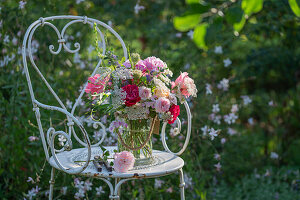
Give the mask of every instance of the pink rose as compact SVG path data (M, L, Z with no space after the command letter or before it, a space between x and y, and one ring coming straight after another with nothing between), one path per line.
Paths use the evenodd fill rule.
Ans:
M144 86L140 87L139 88L139 95L143 101L144 100L148 99L152 96L151 92L151 89L149 88L147 88Z
M177 92L180 92L180 95L182 95L186 97L192 96L196 97L197 90L193 80L189 77L187 72L183 72L185 73L181 73L181 75L175 80L176 81L171 83L172 89L177 87Z
M139 90L138 86L134 85L127 85L121 88L126 92L125 105L129 107L134 105L141 100L141 97L139 95Z
M158 70L167 68L167 66L165 62L164 62L160 59L153 56L151 57L145 58L143 62L146 67L146 68L149 72L154 71L160 71Z
M170 103L169 99L168 99L164 97L161 97L155 101L155 106L156 112L158 112L163 113L168 111L170 107Z
M122 151L122 152L114 154L114 163L113 167L116 172L121 173L127 172L128 170L132 169L134 165L135 159L132 153L127 151Z
M95 94L95 93L99 94L97 93L101 93L103 92L107 81L108 81L109 77L108 75L105 79L101 80L100 77L102 75L98 74L96 74L92 77L89 77L88 79L88 83L85 90L86 93Z
M179 115L180 113L180 107L177 105L172 105L169 110L171 113L172 117L173 118L168 121L169 124L173 124Z

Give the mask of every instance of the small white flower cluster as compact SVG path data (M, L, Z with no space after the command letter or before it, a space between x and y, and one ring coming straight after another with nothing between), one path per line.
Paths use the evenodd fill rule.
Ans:
M185 188L189 188L192 189L193 187L193 182L192 177L190 177L186 172L184 175Z
M164 83L169 85L171 82L171 81L166 75L160 74L158 77L160 80L164 82Z
M212 86L210 84L206 83L206 95L212 94Z
M66 108L71 109L72 107L73 102L72 102L68 99L67 98L66 104Z
M278 154L274 152L271 152L270 157L271 159L275 159L275 160L279 158Z
M221 171L222 166L219 161L218 163L213 166L215 166L217 171Z
M13 61L15 57L15 54L13 53L12 52L11 56L7 55L3 57L3 60L0 60L0 67L2 67L7 66L9 62Z
M237 104L233 104L231 110L232 113L234 113L238 112L239 109Z
M10 42L9 35L5 35L3 41L4 44L6 44Z
M28 177L27 181L25 182L29 182L33 184L35 183L35 182L32 177Z
M251 126L254 125L254 120L251 116L248 120L248 122Z
M67 140L65 136L61 135L59 135L58 138L59 144L60 146L64 146L64 142L68 141Z
M22 0L22 1L19 2L19 9L24 9L27 2Z
M104 191L102 186L100 186L94 189L96 189L96 195L99 196L100 196L100 195L105 193L105 191Z
M79 64L80 69L84 69L86 66L84 62L82 61L78 52L77 52L74 54L73 61L75 64Z
M170 136L173 137L177 136L179 133L179 129L176 127L171 127L170 132Z
M147 119L148 117L149 111L149 107L141 106L138 104L135 105L130 107L126 107L125 110L125 115L126 113L129 120L130 120Z
M212 139L210 140L215 140L213 139L219 135L217 134L221 131L220 130L216 130L213 128L209 128L206 124L205 126L201 128L202 133L203 131L203 136L208 136Z
M224 67L227 67L231 65L232 63L232 61L228 58L224 60L223 59Z
M34 196L35 197L37 195L40 189L37 185L36 187L31 189L31 190L28 191L28 195L27 193L26 196L29 200L32 200ZM26 200L25 197L24 199Z
M227 124L231 124L235 123L235 122L238 118L238 116L234 113L230 113L226 115L224 115L224 120Z
M82 124L86 123L88 127L91 127L92 125L95 121L89 116L88 117L82 116L81 117L77 116L76 115L76 119Z
M220 111L219 104L214 104L213 107L212 112L214 113L218 113Z
M76 0L76 4L81 4L79 3L86 1L84 0Z
M227 131L228 135L233 136L231 135L236 135L237 133L237 131L236 130L232 128L228 128Z
M252 100L249 96L245 95L242 95L241 98L243 99L243 103L245 106L251 103L252 101Z
M159 179L155 179L155 181L154 185L155 189L161 188L162 186L163 183L164 185L164 181Z
M156 77L154 77L153 80L154 83L157 88L167 88L164 82Z
M135 14L139 14L140 11L145 9L145 7L140 5L139 6L139 1L138 1L134 8L134 10Z
M169 69L165 69L163 73L165 75L172 77L173 76L173 72Z
M214 50L214 53L217 54L222 54L223 52L222 46L216 46Z
M99 141L100 139L103 135L104 134L105 134L104 130L102 129L101 129L97 131L94 131L93 138L96 140L94 141Z
M67 190L68 188L69 187L65 186L63 187L62 187L60 191L62 195L66 195L67 194Z
M221 161L221 157L220 154L216 153L215 155L214 153L214 159L219 161L220 159Z
M117 108L123 104L126 97L126 92L121 88L117 88L119 87L115 85L114 88L114 93L111 95L113 95L112 100L112 104L114 108Z
M187 36L191 39L193 39L194 32L195 31L191 30L187 33Z
M219 125L221 124L221 122L222 116L220 115L215 114L217 113L213 113L209 115L209 119L213 121L215 123Z
M219 83L217 86L218 88L224 90L222 91L227 91L229 87L229 80L225 78L223 78Z
M77 190L77 192L75 194L74 198L78 200L80 200L80 199L85 197L85 193L88 191L92 190L92 184L89 180L85 181L81 181L79 178L75 178L74 181L74 185Z
M28 138L30 142L36 141L39 140L39 137L33 136L29 136L29 138Z
M93 50L94 52L95 48L93 45L89 45L89 47L87 49L90 55L92 52Z
M117 145L117 137L116 136L111 134L111 136L110 137L106 137L104 140L104 143L107 145L112 146Z
M117 80L122 79L120 80L125 80L132 79L133 77L133 75L132 70L128 69L124 67L117 67L116 70L115 69L112 73L113 77Z
M32 54L36 53L37 52L40 45L39 44L37 40L33 40L31 44L31 50Z

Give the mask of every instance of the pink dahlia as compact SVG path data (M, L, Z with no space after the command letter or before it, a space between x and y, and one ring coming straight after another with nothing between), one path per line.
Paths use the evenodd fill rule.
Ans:
M116 153L114 156L114 163L113 167L116 172L121 173L127 172L128 170L132 169L134 165L135 159L132 153L127 151L123 151L119 153Z
M144 59L143 63L146 67L146 70L150 71L148 72L155 71L159 71L159 70L167 68L167 64L160 59L153 56L151 57L147 57L149 58Z

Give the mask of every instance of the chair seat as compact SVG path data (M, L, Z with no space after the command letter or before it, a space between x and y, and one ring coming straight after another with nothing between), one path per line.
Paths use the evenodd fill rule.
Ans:
M173 154L166 152L157 150L153 150L153 161L151 164L143 166L136 166L131 170L125 173L109 172L104 168L102 172L98 172L92 162L90 162L87 168L82 172L79 175L90 177L103 177L110 178L108 177L119 178L143 178L161 176L170 174L176 172L184 166L184 161L179 157ZM65 151L57 154L57 158L64 167L69 168L78 168L82 166L85 162L80 162L86 160L87 156L87 148L79 148L69 151ZM92 154L91 159L93 159L95 155L102 155L102 150L98 147L91 147ZM49 161L50 165L59 170L60 169L52 156ZM113 151L117 148L114 146L107 146L103 148L108 150L113 156Z

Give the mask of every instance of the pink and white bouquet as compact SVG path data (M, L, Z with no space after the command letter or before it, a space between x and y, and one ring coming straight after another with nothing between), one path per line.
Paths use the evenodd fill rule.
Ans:
M87 86L85 90L92 104L92 116L94 113L109 114L113 119L109 127L109 131L118 135L118 148L120 153L115 155L114 167L116 172L125 172L133 167L133 161L137 165L151 162L152 156L152 150L151 135L154 129L159 132L159 120L162 120L170 124L174 123L180 113L180 108L177 102L183 102L187 97L196 96L197 90L193 80L189 77L187 72L181 73L179 77L173 83L170 79L173 74L165 62L158 58L152 56L142 60L138 54L133 54L126 60L118 61L115 55L108 51L104 59L103 65L96 74L89 78Z
M128 119L131 120L146 119L150 116L158 115L160 119L167 120L169 124L173 124L180 112L178 101L183 102L185 98L191 96L196 97L197 90L193 80L189 77L187 72L181 73L179 77L173 83L170 79L174 73L167 67L167 64L160 59L153 56L142 60L138 54L133 54L129 59L122 62L119 62L113 54L108 54L108 66L102 67L100 72L89 78L88 84L85 90L91 100L93 100L95 110L101 110L107 113L113 113Z

